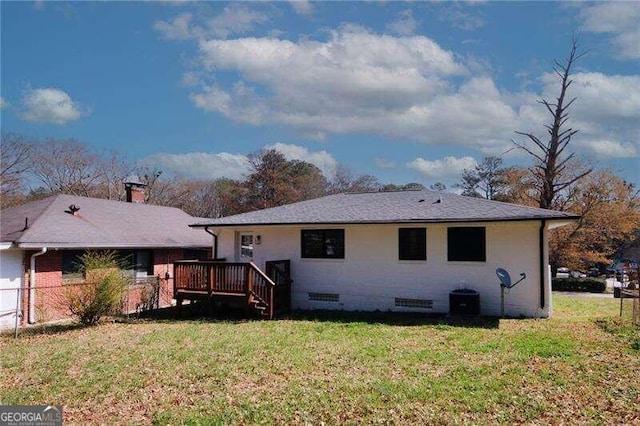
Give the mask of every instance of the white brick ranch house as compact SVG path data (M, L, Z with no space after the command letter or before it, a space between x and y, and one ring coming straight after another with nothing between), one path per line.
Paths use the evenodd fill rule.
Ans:
M263 271L268 261L284 259L290 260L291 288L291 308L296 309L331 309L335 310L449 312L449 292L464 287L479 292L481 315L500 315L500 285L495 271L499 266L516 275L526 272L526 279L505 296L505 314L510 316L547 317L551 315L551 279L548 264L548 230L566 224L578 217L568 213L527 207L446 193L427 191L403 191L341 194L202 222L192 225L215 235L214 256L230 262L252 262Z

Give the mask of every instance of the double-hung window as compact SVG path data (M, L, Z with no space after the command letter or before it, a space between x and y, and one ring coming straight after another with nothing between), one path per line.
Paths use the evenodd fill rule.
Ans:
M485 227L448 227L447 244L448 261L486 262L486 231Z
M345 255L345 244L344 229L314 229L310 230L301 230L301 258L332 259L344 259Z
M426 228L399 228L399 246L398 244L399 252L399 260L414 260L423 261L427 259L426 246Z
M120 257L121 267L136 278L143 278L154 275L154 270L153 255L151 250L122 250L120 253Z

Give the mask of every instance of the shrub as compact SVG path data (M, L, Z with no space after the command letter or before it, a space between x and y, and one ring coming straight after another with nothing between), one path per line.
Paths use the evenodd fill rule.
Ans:
M126 284L126 279L120 274L117 255L114 251L88 251L81 258L81 269L85 275L86 283L70 285L64 290L62 297L64 306L83 324L90 325L96 324L103 316L117 313L120 307Z
M552 283L552 290L557 291L591 292L592 293L603 293L606 289L606 282L600 280L589 278L553 278Z

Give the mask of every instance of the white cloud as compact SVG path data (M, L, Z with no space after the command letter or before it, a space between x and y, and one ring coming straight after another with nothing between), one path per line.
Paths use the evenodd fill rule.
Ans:
M293 144L276 143L274 144L265 146L265 149L273 149L283 154L287 160L298 160L307 162L312 164L319 168L327 179L333 179L338 168L338 163L332 155L325 151L310 151L305 147Z
M232 34L241 34L253 30L256 24L261 24L267 22L268 18L266 14L250 8L243 4L235 3L231 3L223 9L222 13L207 21L208 34L220 37L226 37Z
M417 23L415 19L411 10L406 10L401 12L400 12L397 20L390 23L386 26L387 30L392 33L397 34L401 36L409 36L415 34L417 27Z
M633 1L615 1L613 2L603 2L589 3L580 10L579 17L582 21L584 31L600 33L607 33L611 35L611 43L616 49L617 56L623 59L640 59L640 3Z
M635 157L640 153L640 133L638 125L640 121L640 76L607 75L600 73L579 72L572 76L573 82L567 93L567 100L577 98L568 111L569 117L566 126L579 130L572 140L571 149L577 152L608 158ZM530 131L541 136L546 136L541 124L550 122L551 117L543 106L529 103L522 106L519 112L522 127L518 130ZM554 100L560 87L557 75L549 73L542 76L542 98Z
M434 179L443 182L447 182L459 177L463 170L468 169L472 169L477 165L476 160L472 157L467 156L458 158L451 156L441 159L429 161L419 157L407 164L408 167L420 173L427 178Z
M394 162L385 159L377 158L374 160L376 167L377 167L381 169L392 169L396 166Z
M158 167L165 172L176 175L202 179L210 179L227 178L239 180L244 179L249 172L249 161L247 156L241 154L192 152L192 153L177 154L159 153L149 156L141 160L140 163L145 165Z
M243 78L230 87L205 86L191 96L196 105L206 110L218 112L234 120L255 124L278 123L295 127L305 134L376 132L396 137L416 137L422 140L433 140L425 132L426 123L434 112L429 108L451 89L447 78L467 73L463 64L457 62L453 54L440 48L435 42L423 36L399 37L373 34L359 27L345 26L331 33L328 41L302 40L298 42L268 38L245 38L230 40L200 41L201 62L207 71L230 70L240 73ZM484 111L486 106L483 102L476 104ZM488 113L482 112L483 121Z
M154 23L154 28L162 34L163 38L170 40L177 40L200 39L208 37L216 37L225 38L234 34L241 34L252 31L256 25L269 21L267 15L257 10L250 8L244 4L236 3L231 3L224 8L221 13L211 16L206 4L201 6L201 10L195 15L188 12L182 13L170 21L159 20Z
M310 0L291 0L290 3L293 8L297 14L305 16L311 16L313 13L313 6Z
M190 96L196 107L219 114L238 122L256 125L282 125L297 129L301 135L323 141L333 134L373 134L437 145L464 146L485 154L498 155L513 147L514 131L534 132L542 137L546 135L543 125L550 121L546 109L535 101L542 97L552 100L556 97L559 86L555 74L532 76L530 81L540 83L539 90L528 92L511 92L499 89L490 75L490 67L477 65L473 58L465 59L444 49L428 37L379 34L355 25L347 24L327 33L327 39L284 40L273 37L244 37L232 39L200 39L198 64L186 81L192 88ZM640 77L581 72L573 75L574 82L568 95L579 97L571 109L569 125L581 130L572 149L593 154L596 142L605 140L625 146L637 144L640 118ZM220 71L233 78L217 78Z
M190 178L207 179L230 178L228 179L243 180L250 172L250 162L247 155L227 153L228 152L216 153L193 152L180 154L159 153L148 156L139 161L141 165L157 167L168 174ZM276 143L264 146L264 149L273 149L283 154L287 160L299 160L308 162L318 167L328 179L333 177L338 167L338 163L332 155L325 151L310 151L306 148L295 144Z
M623 143L618 141L604 140L590 140L585 144L586 148L592 151L596 155L600 157L611 158L626 158L638 156L638 147L630 143Z
M198 38L204 36L204 31L201 27L192 25L192 21L193 17L191 13L182 13L169 22L163 21L155 21L154 28L162 34L165 39L170 40L186 40L194 38Z
M441 20L448 21L453 27L467 31L471 31L483 27L485 23L484 20L478 11L470 9L469 6L473 6L481 4L483 2L451 2L446 4L442 4L439 10Z
M70 96L62 90L54 88L43 88L29 90L22 99L23 112L21 117L27 121L36 122L62 124L79 119L83 114L78 104L72 100Z

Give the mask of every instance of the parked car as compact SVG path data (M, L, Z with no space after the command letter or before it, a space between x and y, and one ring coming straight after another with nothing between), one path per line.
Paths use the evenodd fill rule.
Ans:
M588 276L584 272L576 270L571 270L570 272L570 276L573 278L585 278Z
M637 269L639 266L637 261L632 259L620 259L607 268L606 271L609 274L622 274L627 273L631 269Z
M600 269L597 267L593 267L588 270L588 276L591 277L596 278L600 277Z
M569 268L565 267L558 267L555 276L557 278L569 278L571 270Z

